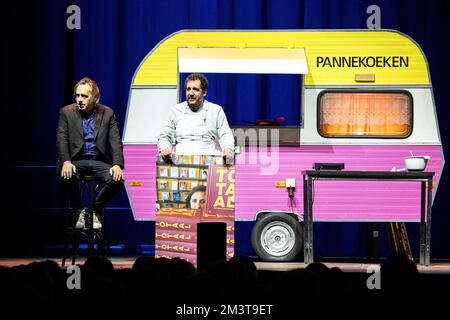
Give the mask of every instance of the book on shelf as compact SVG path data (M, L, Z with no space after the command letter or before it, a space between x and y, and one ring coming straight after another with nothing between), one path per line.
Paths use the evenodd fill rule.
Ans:
M178 155L177 164L180 165L184 163L184 156L182 155Z
M172 166L171 168L170 177L178 178L178 167Z
M159 175L163 177L168 177L168 168L166 167L160 167L159 170Z
M167 181L165 180L160 180L160 184L159 188L162 189L167 189Z
M210 165L213 159L213 156L207 155L205 156L204 157L204 164L208 166Z
M178 158L179 161L177 162L180 164L190 164L192 163L191 158L191 156L189 155L180 155Z
M193 164L197 165L201 164L200 163L201 156L199 155L194 155L193 158Z
M188 169L186 168L180 168L180 178L187 178L188 176Z
M189 178L197 178L197 169L195 168L190 168L189 171Z

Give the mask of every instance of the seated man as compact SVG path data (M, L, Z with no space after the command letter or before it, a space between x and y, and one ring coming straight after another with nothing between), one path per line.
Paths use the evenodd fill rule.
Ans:
M64 189L70 200L71 205L79 215L75 228L85 228L84 220L85 214L79 188L79 179L84 175L93 175L102 181L102 187L95 200L94 213L102 212L106 202L112 198L123 185L123 172L124 164L123 147L113 110L106 106L98 104L100 96L99 89L95 81L85 76L74 86L74 97L76 102L61 108L56 138L58 154L57 170L62 178ZM101 229L101 224L96 214L94 217L94 229Z

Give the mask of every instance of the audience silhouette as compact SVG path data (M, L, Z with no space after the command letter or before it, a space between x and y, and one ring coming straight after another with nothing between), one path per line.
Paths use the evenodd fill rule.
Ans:
M312 263L305 267L285 272L274 272L270 280L260 278L265 273L257 269L255 264L248 256L236 255L228 261L217 261L204 270L198 270L190 263L179 258L169 259L146 256L138 257L130 268L115 267L109 258L98 256L90 256L83 265L79 265L81 276L81 290L72 290L66 285L70 273L55 262L50 260L12 267L0 267L0 294L6 298L5 302L24 301L33 301L41 303L63 303L69 301L77 303L84 303L90 301L103 302L109 304L128 302L147 306L160 306L166 303L180 304L187 303L280 303L297 307L298 301L306 301L318 298L325 298L357 296L370 297L413 297L423 295L423 286L416 264L403 255L393 254L380 264L381 289L373 291L365 285L369 274L361 273L357 276L335 267L329 268L326 264L319 262Z

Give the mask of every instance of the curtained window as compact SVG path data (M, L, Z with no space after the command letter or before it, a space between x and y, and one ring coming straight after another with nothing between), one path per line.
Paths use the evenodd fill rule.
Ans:
M319 102L318 115L319 119L318 124L319 133L326 137L374 137L397 138L405 138L411 134L412 128L412 99L410 95L405 92L350 92L326 92L319 97Z

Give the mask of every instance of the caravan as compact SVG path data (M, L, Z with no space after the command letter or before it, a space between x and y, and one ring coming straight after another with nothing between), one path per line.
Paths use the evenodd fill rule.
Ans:
M233 127L237 143L235 163L235 220L256 221L252 234L252 243L256 252L262 259L272 261L290 261L302 250L303 184L302 171L312 169L315 163L343 163L346 170L373 171L392 171L405 170L404 158L412 155L427 156L426 171L435 173L432 186L434 198L444 164L444 160L433 96L433 91L426 58L418 45L406 35L390 30L338 30L316 31L308 30L278 31L187 31L176 32L160 42L145 58L136 71L131 86L123 141L126 160L126 186L135 220L155 220L157 139L160 126L170 107L180 101L181 74L186 72L229 73L303 74L303 85L297 89L302 98L301 121L297 126ZM420 190L410 183L402 182L392 184L360 181L345 184L337 181L323 184L317 183L314 193L314 221L379 221L420 222Z

